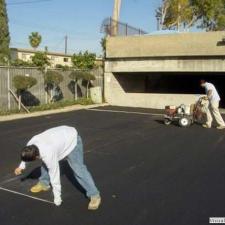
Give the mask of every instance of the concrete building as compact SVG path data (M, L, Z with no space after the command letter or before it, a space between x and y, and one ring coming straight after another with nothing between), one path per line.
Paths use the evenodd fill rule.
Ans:
M225 32L201 32L199 33L180 33L156 35L117 37L109 37L107 40L105 70L105 97L107 102L113 105L137 107L158 108L163 108L167 105L191 104L195 102L198 96L204 92L199 86L199 80L203 78L214 83L217 87L222 98L222 106L225 106Z

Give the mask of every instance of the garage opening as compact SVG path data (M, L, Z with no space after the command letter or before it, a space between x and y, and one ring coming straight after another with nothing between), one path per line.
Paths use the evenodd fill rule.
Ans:
M199 85L199 80L204 79L209 82L213 83L216 87L221 97L221 107L225 108L225 73L180 73L176 72L172 73L169 72L165 73L149 73L146 72L142 73L118 73L114 74L116 78L125 92L130 93L146 93L179 94L203 94L204 90Z

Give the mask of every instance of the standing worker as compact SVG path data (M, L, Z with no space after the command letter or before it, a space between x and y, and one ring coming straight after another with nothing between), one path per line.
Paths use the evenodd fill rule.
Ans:
M205 124L203 124L204 129L205 128L211 128L213 119L211 113L212 113L217 123L218 124L217 129L225 129L225 123L219 111L219 109L220 97L215 87L212 83L206 82L205 80L201 80L200 83L201 87L205 88L206 94L209 101L209 104L207 108L206 106L206 110L207 120Z
M62 202L61 195L61 189L60 174L59 161L63 159L67 160L73 172L76 179L86 192L87 196L90 200L88 207L89 210L96 210L100 206L101 200L100 193L96 187L94 182L83 161L83 146L81 137L78 134L76 129L72 127L66 126L60 126L53 128L49 129L35 136L28 142L27 146L22 149L21 156L22 161L18 168L15 169L15 174L20 175L26 167L26 162L30 162L39 159L41 159L43 163L41 169L41 175L37 184L31 188L31 192L36 193L49 190L51 184L54 196L54 201L55 205L59 206Z

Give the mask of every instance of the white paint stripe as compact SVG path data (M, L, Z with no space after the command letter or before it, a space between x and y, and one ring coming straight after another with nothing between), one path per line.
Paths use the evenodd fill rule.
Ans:
M23 178L19 177L13 177L15 178L11 178L4 181L0 183L0 184L4 184L9 183L13 181L15 181Z
M154 113L149 113L135 112L124 111L110 110L95 109L87 109L85 110L93 111L108 112L122 113L129 114L145 115L157 116L161 116L164 114Z
M0 190L8 192L22 196L30 198L36 200L47 203L54 204L53 202L43 199L35 197L28 195L15 191L11 190L1 187L0 186Z

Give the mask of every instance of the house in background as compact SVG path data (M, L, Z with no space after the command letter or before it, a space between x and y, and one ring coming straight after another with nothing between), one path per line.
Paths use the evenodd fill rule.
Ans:
M72 62L71 59L72 55L68 54L59 53L55 52L47 52L47 56L49 57L51 63L51 67L53 68L57 66L56 65L68 66L70 67L72 66ZM18 59L21 60L28 62L30 62L32 57L38 51L29 49L13 48L11 48L11 59L14 60Z
M50 68L55 68L57 64L58 65L59 65L71 67L73 66L72 60L71 59L73 55L72 54L68 54L53 52L47 52L47 55L50 60L51 64ZM21 60L28 62L31 62L31 59L33 55L37 52L41 52L39 51L38 51L30 49L12 48L10 49L11 53L11 59L14 60L18 59ZM95 64L100 67L103 66L103 59L98 57L96 57Z

